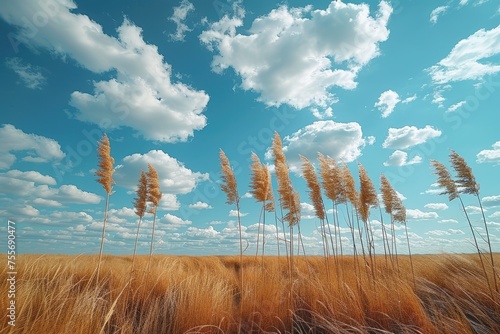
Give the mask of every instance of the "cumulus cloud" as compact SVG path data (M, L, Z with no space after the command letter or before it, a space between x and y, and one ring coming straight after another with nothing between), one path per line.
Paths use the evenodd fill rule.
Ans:
M225 16L200 35L200 41L216 54L212 62L212 70L219 73L231 67L242 80L241 89L256 91L259 95L259 100L270 106L277 106L287 104L295 108L315 107L328 108L335 100L335 96L330 92L330 88L354 89L357 84L355 80L359 71L372 59L380 54L379 43L387 40L389 33L387 24L393 8L386 2L382 1L374 17L370 16L369 6L365 4L348 4L338 1L332 1L325 10L313 10L311 6L300 8L290 8L282 6L254 20L248 30L244 34L236 31L243 26L243 14L232 17Z
M193 204L189 204L189 208L201 210L204 209L212 209L212 206L211 206L207 203L199 201Z
M419 220L423 220L436 219L440 216L435 212L424 212L418 209L407 209L407 217L408 219Z
M176 32L169 35L172 40L177 41L184 41L185 36L186 32L192 31L184 22L186 19L188 14L195 9L193 4L187 0L182 0L179 5L173 8L173 15L168 19L176 24Z
M361 149L366 145L366 141L362 136L361 126L357 122L345 123L337 123L331 120L317 121L297 131L291 135L283 138L283 150L287 158L291 171L298 173L300 172L301 161L299 155L302 155L314 161L317 157L317 152L321 152L339 161L351 162L358 158L361 154ZM268 149L266 153L266 159L272 159L272 150Z
M229 216L232 217L238 217L238 211L236 210L230 210L229 212ZM242 217L246 216L247 215L249 214L247 213L239 212L239 216Z
M0 16L8 23L18 27L17 39L28 46L38 49L45 49L62 57L72 58L83 67L95 73L113 73L114 77L106 81L95 81L93 92L89 93L76 91L71 94L70 104L79 110L75 116L80 120L93 123L105 129L128 127L134 129L146 139L168 142L185 141L197 130L202 129L206 124L206 118L202 113L210 98L202 91L198 91L180 82L173 82L171 78L172 70L170 65L165 62L157 47L146 43L143 39L141 29L126 19L117 30L118 38L104 34L102 26L95 22L85 15L71 13L77 7L73 1L52 1L48 3L42 0L28 0L23 2L12 2L0 8ZM47 24L37 27L38 33L33 35L31 30L25 26L25 18L37 15L47 15Z
M500 66L497 62L493 61L493 57L500 54L500 25L490 30L480 29L470 36L458 42L447 56L429 69L429 72L434 82L438 84L444 84L450 82L466 80L480 80L485 76L494 74L500 72Z
M158 221L162 224L161 226L166 229L173 230L177 230L178 228L192 224L192 222L188 220L184 220L174 215L167 213Z
M481 214L482 212L480 207L476 206L469 205L464 208L466 209L468 214ZM484 209L482 210L486 211L488 210Z
M398 150L396 150L396 151L392 153L388 160L389 161L383 162L384 166L403 166L408 165L417 164L422 162L422 158L418 155L414 156L411 160L408 160L408 154L405 152Z
M477 155L477 162L480 163L496 163L496 164L500 163L500 141L495 142L492 146L493 149L489 150L484 150L480 151Z
M55 140L33 134L28 134L10 124L4 124L0 130L0 169L6 169L12 166L16 160L16 156L12 152L26 152L22 160L29 160L32 162L39 162L58 161L64 158L65 154L61 150L59 143Z
M144 154L137 153L124 157L121 163L117 168L115 175L115 179L118 184L128 189L135 190L137 185L137 181L141 170L147 171L149 163L153 165L157 171L159 179L161 193L176 194L186 194L192 191L197 185L200 182L208 179L209 175L205 173L194 172L183 165L184 164L161 150L152 150Z
M46 83L46 79L42 73L40 67L34 66L30 64L25 64L18 56L13 58L7 58L6 63L7 67L11 69L18 75L22 82L27 88L34 89L41 89L44 84Z
M401 128L389 128L388 135L383 144L383 148L405 149L424 143L428 140L437 137L441 136L441 131L436 129L428 125L423 128L419 129L414 126L405 126Z
M382 118L385 118L389 116L394 110L397 104L401 101L399 98L399 94L394 91L391 90L387 90L381 94L378 100L378 102L376 102L374 106L378 108L381 111L382 115L381 113Z
M487 196L482 198L482 203L484 207L495 207L500 206L500 195L497 195L493 196Z
M439 6L432 11L430 15L430 22L434 24L436 24L440 15L444 14L448 9L450 7L446 6Z
M102 198L96 194L84 191L73 185L62 185L58 188L51 188L46 184L36 185L35 182L16 178L9 176L0 175L0 187L5 194L15 195L34 199L39 198L47 200L56 201L60 203L91 204L96 204L100 202ZM52 206L59 206L52 202L47 202L44 204L52 203Z
M429 203L423 206L425 207L425 208L433 210L444 210L448 209L448 205L445 203Z
M17 170L9 170L8 172L1 174L0 175L5 175L5 176L21 180L30 181L34 182L35 183L51 185L56 185L56 181L53 177L45 175L42 174L36 171L30 171L24 172Z

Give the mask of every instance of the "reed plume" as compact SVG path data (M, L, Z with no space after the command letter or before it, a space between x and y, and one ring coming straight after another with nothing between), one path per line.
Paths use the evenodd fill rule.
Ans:
M435 160L431 160L431 163L434 168L434 174L438 176L437 182L440 187L446 189L439 195L448 195L449 201L459 197L458 189L450 174L446 168L443 164Z
M393 208L394 202L398 196L386 176L382 174L381 177L381 187L382 199L384 206L385 212L390 215L391 223L391 253L395 255L397 267L399 268L397 249L397 245L395 233L395 228L393 212ZM403 211L406 212L406 210ZM393 264L394 267L394 261Z
M109 199L112 189L114 183L113 176L114 170L113 166L114 162L114 158L111 156L111 152L110 143L108 138L106 134L104 134L101 140L98 144L98 154L99 162L98 164L99 168L95 175L99 177L97 180L103 187L106 192L106 201L104 213L103 223L103 227L101 239L99 257L97 271L97 276L99 273L102 257L103 248L105 233L108 210L109 203Z
M356 189L355 185L355 181L348 167L345 163L342 163L341 172L342 182L344 186L345 196L351 203L353 207L357 210L359 209L359 195Z
M281 138L277 132L275 132L272 149L273 150L276 175L278 182L278 192L280 196L280 202L282 209L288 210L288 213L284 216L284 220L288 222L290 227L299 223L300 219L300 198L297 192L293 188L289 175L289 170L283 150Z
M303 176L306 181L309 188L309 195L314 207L316 216L321 220L325 220L325 211L321 194L321 189L316 173L312 164L306 157L300 156L302 163L302 168Z
M147 202L150 203L150 208L149 213L152 213L154 216L153 221L151 241L150 248L149 260L148 265L151 260L151 257L153 252L154 238L155 228L157 213L157 209L162 196L159 183L157 171L152 164L148 163L148 171L146 175L147 181Z
M134 203L135 213L139 218L136 235L132 264L132 272L134 268L136 250L137 246L140 227L141 223L147 208L147 198L148 194L147 183L147 176L145 172L141 171L140 177L138 183L136 193L137 197L134 199Z
M250 192L256 200L258 202L262 202L264 206L266 211L270 212L274 211L274 199L272 191L271 180L270 173L266 165L262 164L260 160L256 154L252 152L251 158L253 162L251 166L252 173L251 184L251 190Z
M237 188L237 184L233 169L231 167L229 160L222 149L220 149L219 156L222 174L222 182L220 186L222 191L226 192L227 200L226 204L235 204L237 210L237 214L240 246L239 267L240 291L243 291L243 250L242 231L239 202L240 198L238 194ZM240 302L239 312L241 318L242 312L242 305ZM240 330L241 328L237 329Z
M341 203L345 202L345 192L343 188L342 180L338 166L335 160L330 157L326 157L322 154L318 152L318 159L320 163L320 173L322 180L322 185L325 191L325 195L331 200L336 203Z
M373 233L371 225L369 219L370 212L370 208L378 204L378 200L377 193L374 186L365 169L361 163L358 163L360 186L359 198L358 199L359 213L363 222L364 222L369 254L371 263L371 268L373 277L375 277L374 259L375 253L375 247Z
M438 185L446 190L439 194L442 195L448 195L449 201L451 201L457 197L460 202L460 204L464 213L473 237L475 247L482 266L484 276L487 281L490 291L492 297L494 296L489 279L485 266L483 259L482 253L480 248L476 237L476 233L468 214L455 182L446 168L443 164L435 160L431 160L431 163L434 168L434 174L438 176ZM464 166L460 166L460 173L468 172ZM455 159L455 163L458 163L457 159ZM470 180L468 185L472 185Z
M262 246L262 256L264 255L265 239L265 211L270 212L274 211L274 200L272 190L270 173L266 165L262 164L256 154L252 152L251 158L253 162L251 166L252 173L251 182L251 190L250 192L257 201L262 203L261 218L263 215L263 226L264 224L262 235L263 235ZM259 219L258 235L257 239L256 256L259 248L259 241L261 220ZM278 244L279 248L279 239L277 236Z
M336 162L333 158L324 156L324 155L318 152L318 159L320 163L320 173L322 181L322 185L326 195L332 202L334 211L332 215L335 229L334 232L335 243L331 240L334 255L336 255L337 250L340 250L340 255L343 256L342 238L338 235L340 232L340 225L338 217L337 207L338 203L344 203L346 202L344 186L340 175L340 171ZM354 252L354 256L356 256L355 244L353 244ZM330 224L328 224L329 229L331 238Z
M494 283L495 290L499 292L497 283L496 270L494 262L489 231L479 193L480 186L476 181L471 169L466 162L464 158L454 151L452 149L449 157L452 165L457 175L457 180L455 181L458 186L458 192L465 194L470 194L475 195L478 201L481 211L486 234L486 241L488 245L491 265L492 266Z
M325 257L328 258L329 254L327 236L326 238L325 217L326 217L325 210L321 194L321 188L314 167L310 161L304 156L300 156L302 163L302 170L303 176L306 181L307 185L309 189L309 196L313 204L315 211L316 216L320 219L322 237L324 252Z
M365 169L360 162L358 163L359 171L360 186L359 201L359 210L361 217L363 221L367 222L369 217L369 211L372 206L376 206L378 204L378 200L377 193L374 186Z
M221 148L219 155L222 173L222 180L221 189L226 193L227 197L227 204L235 204L239 203L239 198L237 190L237 185L234 173L231 167L228 159L225 154Z

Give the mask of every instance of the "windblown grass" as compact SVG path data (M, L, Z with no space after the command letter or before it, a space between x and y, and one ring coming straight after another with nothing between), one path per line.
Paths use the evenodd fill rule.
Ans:
M103 256L98 280L94 279L98 256L19 255L16 292L17 318L15 327L8 326L6 316L1 321L1 333L86 333L238 333L322 333L500 333L500 295L491 296L477 255L413 255L416 283L414 287L409 257L399 256L399 273L379 255L375 257L377 272L375 279L363 270L356 275L354 257L344 256L331 261L330 266L337 264L343 266L342 278L336 276L335 269L328 273L324 257L294 257L293 280L290 280L287 259L282 257L265 256L264 261L255 257L245 257L241 265L238 256L224 257L153 256L149 272L145 272L149 256L136 256L135 270L130 277L132 256ZM6 269L1 274L0 289L7 292ZM239 273L243 268L246 274L244 287L239 279ZM0 308L6 310L8 300L1 298ZM365 266L363 260L358 257L358 266ZM500 254L494 254L495 260L500 260Z

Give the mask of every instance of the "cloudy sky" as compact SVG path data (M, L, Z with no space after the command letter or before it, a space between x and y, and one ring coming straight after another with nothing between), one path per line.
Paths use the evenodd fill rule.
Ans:
M182 0L104 2L60 0L6 0L0 6L1 55L0 72L1 109L0 120L0 215L4 234L8 218L16 222L18 250L24 253L97 253L99 248L106 194L94 175L97 165L96 144L104 132L108 134L116 169L104 250L114 254L132 253L137 221L132 204L140 171L150 163L157 167L163 196L158 212L158 227L154 246L156 253L185 254L238 254L239 246L235 207L227 205L220 187L219 149L223 149L233 165L238 182L244 238L249 242L248 254L254 252L261 206L249 195L251 152L272 168L272 158L268 152L275 130L282 136L293 184L300 194L305 247L310 254L321 253L321 238L305 182L300 175L300 153L317 165L317 151L347 163L355 177L361 162L378 189L382 172L404 199L413 250L418 253L474 252L470 230L457 201L449 202L446 196L440 196L430 164L431 158L448 164L449 149L454 149L467 160L481 186L481 195L494 249L500 252L500 136L498 128L500 121L500 5L494 0L401 1L285 1ZM463 196L470 218L479 234L485 231L476 197ZM266 253L276 252L274 214L266 217ZM146 215L140 234L139 253L147 253L153 217ZM348 250L349 246L344 207L338 208L342 232ZM377 236L380 229L380 213L373 208L371 218ZM397 225L397 236L403 253L404 229Z

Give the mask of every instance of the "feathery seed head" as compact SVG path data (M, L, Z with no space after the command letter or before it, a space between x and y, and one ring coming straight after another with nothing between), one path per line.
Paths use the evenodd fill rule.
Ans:
M134 200L134 204L135 212L139 217L143 217L146 211L147 203L147 195L148 191L147 186L147 177L145 172L141 170L141 172L136 192L137 196Z
M321 220L325 219L325 212L323 203L321 195L321 189L316 173L312 164L306 157L300 156L303 162L302 167L303 175L305 179L310 190L309 195L315 209L316 216Z
M235 176L228 159L222 149L221 149L219 154L222 173L222 180L221 189L226 193L227 197L227 204L238 203L239 199L237 191L237 185Z
M431 160L431 163L434 168L434 174L438 176L437 182L440 187L446 189L446 190L439 194L442 195L448 195L450 201L451 201L459 196L457 187L455 183L452 179L449 172L443 164L435 160Z
M152 206L151 210L153 213L156 209L162 197L162 192L161 194L160 188L157 171L152 164L148 163L148 171L146 175L147 179L147 189L148 195L147 200Z
M359 198L360 214L363 221L368 221L370 207L378 204L377 193L374 186L365 169L360 162L358 165L359 169L360 189Z
M456 182L459 187L459 192L466 194L478 194L479 190L479 186L475 179L471 168L467 164L464 158L457 154L455 151L451 150L450 156L450 160L454 169L455 169L458 178Z
M381 178L381 186L382 198L385 208L386 213L391 214L392 214L393 207L392 209L393 204L393 200L394 200L393 196L395 192L390 183L388 179L382 173Z
M339 203L345 203L346 199L346 195L342 178L340 174L340 170L335 160L330 157L326 157L322 154L318 152L318 159L320 162L320 173L321 175L323 188L325 191L326 196L334 202Z
M106 134L104 134L101 140L98 144L99 170L94 174L99 177L97 181L102 185L106 192L106 193L110 194L114 181L112 177L114 172L113 163L114 165L114 160L111 156L110 151L110 143L108 138Z
M253 162L251 166L252 173L251 186L252 190L250 191L258 202L263 202L267 211L273 211L274 209L273 198L271 184L271 178L270 173L267 167L261 163L258 157L254 152L251 157ZM270 204L266 202L271 201Z
M345 196L351 203L355 208L359 208L359 198L358 193L355 187L355 182L353 177L348 167L345 163L342 163L341 176L345 191Z

